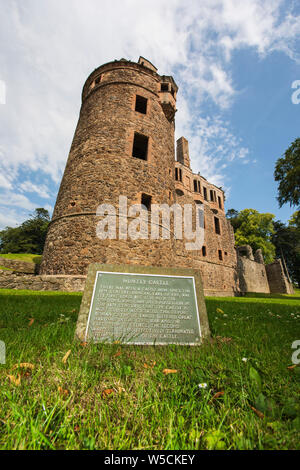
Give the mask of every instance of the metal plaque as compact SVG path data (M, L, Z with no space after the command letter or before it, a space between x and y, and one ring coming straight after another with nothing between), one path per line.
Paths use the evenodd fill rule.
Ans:
M201 333L194 276L181 276L125 273L97 271L87 324L85 336L85 341L90 340L96 342L112 342L117 341L130 344L160 345L169 344L196 345L201 343Z

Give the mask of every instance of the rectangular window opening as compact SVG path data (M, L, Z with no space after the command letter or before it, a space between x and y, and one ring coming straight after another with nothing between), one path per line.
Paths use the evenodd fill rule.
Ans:
M134 138L132 154L133 157L138 158L143 160L147 160L148 154L148 142L149 138L148 137L138 133L134 133Z
M198 192L198 185L197 182L198 184L197 180L193 180L194 186L194 192Z
M214 217L215 232L216 234L220 234L221 233L220 230L220 222L218 218L216 217Z
M222 209L222 205L221 198L222 197L218 196L218 204L220 209Z
M147 99L141 96L137 95L136 94L136 98L135 111L136 111L140 113L145 114L147 113Z
M141 204L145 206L148 211L152 211L151 210L152 197L149 195L143 193L141 196Z
M222 251L223 250L218 250L218 254L219 260L223 261L221 260L223 260Z
M203 192L204 198L207 202L208 199L207 198L207 188L203 187Z
M205 258L206 254L206 246L202 246L202 256L204 256Z
M162 83L161 86L161 91L163 92L167 92L169 91L169 87L168 84L164 83Z

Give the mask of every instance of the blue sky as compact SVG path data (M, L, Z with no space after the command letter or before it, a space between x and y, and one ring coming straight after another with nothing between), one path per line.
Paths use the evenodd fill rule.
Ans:
M0 0L0 82L6 89L5 104L0 104L0 228L18 225L37 207L44 207L52 211L78 118L81 91L84 81L93 69L105 62L123 57L136 61L141 54L157 66L161 74L172 75L179 87L176 120L176 137L185 136L189 141L193 169L226 190L226 207L238 209L251 208L275 214L276 218L286 222L295 209L288 206L279 209L276 199L277 188L273 176L275 162L299 134L300 104L292 104L292 83L300 78L300 2L277 0L184 0L154 0L150 2L146 0L9 0Z

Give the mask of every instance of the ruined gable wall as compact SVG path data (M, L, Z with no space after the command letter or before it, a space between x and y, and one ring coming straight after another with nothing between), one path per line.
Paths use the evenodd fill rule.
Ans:
M293 294L294 290L292 284L290 283L285 275L282 263L280 259L277 259L276 261L266 266L266 271L271 293Z
M250 259L245 256L237 256L237 267L239 279L239 284L241 292L245 293L247 292L270 293L270 290L265 265Z

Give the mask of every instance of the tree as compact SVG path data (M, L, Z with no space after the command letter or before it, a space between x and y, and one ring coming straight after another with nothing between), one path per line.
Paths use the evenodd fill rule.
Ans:
M279 182L277 199L281 208L286 203L290 203L290 206L300 206L300 138L297 138L284 153L284 157L279 158L276 163L274 175L275 181Z
M234 230L234 232L236 231L240 224L238 216L239 216L239 212L237 210L233 209L228 209L226 213L226 218L229 219L232 226Z
M300 212L298 211L293 214L287 226L279 221L274 221L274 227L275 231L271 240L276 249L276 256L284 259L293 282L300 286L300 216Z
M271 240L274 229L273 223L274 215L269 213L260 213L253 209L244 209L236 215L235 212L231 212L234 216L231 222L235 231L235 240L237 246L250 245L254 253L257 249L261 249L263 254L265 263L269 263L274 260L275 252L275 248Z
M0 253L27 253L42 254L45 242L47 230L49 224L50 218L48 211L43 208L37 208L28 220L24 221L20 226L15 228L7 227L4 230L0 231Z

